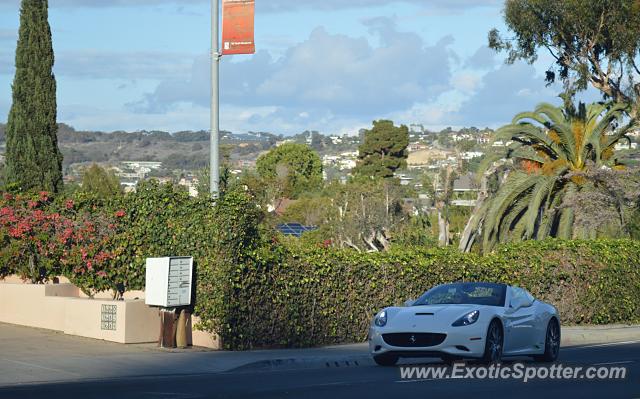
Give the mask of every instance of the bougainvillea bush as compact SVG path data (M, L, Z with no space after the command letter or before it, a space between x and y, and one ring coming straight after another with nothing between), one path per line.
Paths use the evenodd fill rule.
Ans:
M186 191L175 186L146 182L138 186L136 192L108 199L96 197L86 193L78 193L69 198L53 198L47 193L23 194L2 194L0 201L0 278L13 274L33 283L44 283L57 276L65 276L90 296L102 291L138 290L144 289L145 263L147 257L180 256L193 256L199 263L214 249L214 207L211 200L204 198L191 198Z
M53 260L58 256L52 254L60 249L54 237L62 231L65 223L63 222L60 214L43 210L49 199L48 194L43 192L39 197L4 194L1 201L0 214L0 258L1 266L0 273L3 277L12 273L17 273L24 279L35 283L45 281L61 272L60 263Z
M35 195L23 194L16 195L5 193L0 201L0 276L16 274L25 280L34 283L42 283L58 276L66 276L87 294L92 295L97 292L116 288L114 283L118 278L111 265L114 255L113 239L122 229L121 219L124 211L110 215L103 209L83 209L77 205L73 199L55 200L45 191Z

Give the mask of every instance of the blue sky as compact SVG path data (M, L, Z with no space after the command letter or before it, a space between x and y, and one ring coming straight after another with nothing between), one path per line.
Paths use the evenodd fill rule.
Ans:
M508 66L486 46L488 31L494 27L504 30L501 16L502 0L256 0L256 55L225 57L222 65L221 128L237 132L266 131L288 135L309 129L330 133L354 133L375 119L389 118L399 123L421 123L433 129L455 126L495 127L509 121L515 113L531 108L541 101L560 102L556 97L559 87L545 87L543 72L552 62L544 56L533 66L520 63ZM206 0L49 0L58 86L59 121L85 130L168 130L209 129L209 94L210 2ZM19 22L19 0L0 0L0 120L6 120L11 101L15 44Z

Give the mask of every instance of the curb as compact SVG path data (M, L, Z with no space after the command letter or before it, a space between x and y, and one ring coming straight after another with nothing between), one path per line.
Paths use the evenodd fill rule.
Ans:
M571 346L591 344L603 344L629 341L640 340L640 325L607 325L603 326L578 326L562 327L561 334L561 341L563 346Z
M275 359L263 360L250 363L225 371L225 373L248 373L258 371L288 370L311 369L315 369L332 368L330 369L350 368L373 365L374 363L369 353L361 355L343 356L308 358L297 358Z
M375 365L368 352L368 348L362 343L363 355L331 356L309 356L261 360L245 364L226 371L224 373L246 373L258 371L283 371L296 369L343 368L349 368ZM603 326L574 326L562 327L562 347L568 347L595 344L612 344L633 341L640 341L640 325L607 325Z

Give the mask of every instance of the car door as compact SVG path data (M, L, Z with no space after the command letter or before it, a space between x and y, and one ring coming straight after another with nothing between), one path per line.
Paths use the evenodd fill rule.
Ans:
M520 287L510 287L511 293L504 316L505 324L505 333L504 352L507 354L516 354L522 352L529 352L534 342L535 328L535 309L533 297Z

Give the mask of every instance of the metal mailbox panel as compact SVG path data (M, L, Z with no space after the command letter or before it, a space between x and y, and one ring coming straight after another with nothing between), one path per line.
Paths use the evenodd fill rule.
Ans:
M193 259L189 257L169 257L165 258L151 258L147 259L146 281L146 304L153 306L170 307L187 306L191 304L192 277Z

